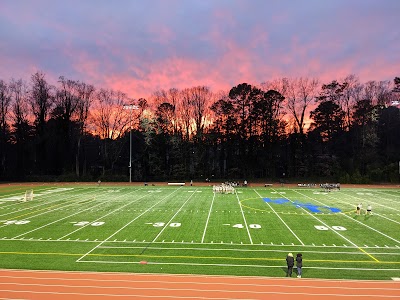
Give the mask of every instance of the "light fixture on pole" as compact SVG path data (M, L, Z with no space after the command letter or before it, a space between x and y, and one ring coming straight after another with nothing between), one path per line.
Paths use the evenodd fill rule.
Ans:
M136 110L140 108L136 105L130 104L132 105L125 105L124 104L123 109L129 109L130 111L130 118L129 122L130 128L130 146L129 163L129 181L131 184L132 180L132 110Z

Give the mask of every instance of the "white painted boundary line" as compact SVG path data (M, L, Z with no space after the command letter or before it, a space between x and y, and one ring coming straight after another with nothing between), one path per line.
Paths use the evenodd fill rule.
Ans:
M157 202L142 213L130 221L118 230L112 234L107 238L101 242L96 246L90 250L85 254L76 260L76 262L79 262L85 257L91 253L99 247L121 231L139 218L143 215L149 211L154 207L166 199L171 195L177 191L183 187L181 187L179 188L174 190L159 201Z
M102 282L135 283L167 283L163 280L153 279L142 280L144 279L132 279L128 280L120 279L94 279L81 277L79 278L48 277L40 277L40 280L49 280L71 282L76 281L102 283ZM287 288L289 286L286 284L269 283L266 279L266 282L261 284L259 283L243 283L213 282L202 282L191 280L183 281L174 281L168 280L168 284L182 284L180 283L195 285L199 285L199 286L212 284L213 285L235 286L254 287L283 287ZM396 291L400 289L394 288L370 287L355 287L337 286L336 289L345 290L375 290ZM309 278L307 281L304 281L303 285L296 285L295 287L319 289L331 289L333 286L322 286L306 285L311 281L318 281ZM0 275L0 278L21 279L33 279L38 280L38 277L30 276L10 276ZM278 278L272 278L272 280L276 280ZM397 280L395 276L393 280ZM262 279L261 277L255 279ZM331 281L326 280L327 283ZM228 275L227 278L231 278ZM3 283L6 284L11 284L9 283ZM65 272L67 274L71 273ZM198 277L203 277L199 275ZM156 274L153 275L157 276Z
M380 217L388 220L395 223L400 224L400 222L394 220L380 214L374 213L374 215L376 215Z
M88 210L93 209L93 208L104 204L104 202L102 203L100 203L94 206L92 206L74 213L60 219L53 221L42 226L38 227L34 229L18 235L14 237L14 239L27 234L43 228L48 226L66 219L70 217L81 213ZM56 211L64 208L69 206L71 205L68 205L51 211ZM88 203L94 202L98 200L94 199L87 202ZM72 205L76 204L75 202L74 204L70 204ZM83 202L87 200L82 201ZM111 201L113 200L108 200ZM49 212L51 212L50 210ZM48 213L47 211L46 213Z
M204 241L206 233L208 226L209 221L213 206L213 205L215 198L216 193L213 193L213 197L212 200L208 214L205 226L202 237L201 242L202 243L204 243Z
M244 252L249 252L254 253L258 252L265 253L263 252L283 253L287 253L287 250L265 249L254 249L232 248L213 248L191 247L163 247L151 246L147 249L160 250L179 250L186 251L190 250L207 251L221 251ZM358 252L346 251L310 251L306 250L301 253L325 254L337 254L360 255L365 255L364 253L357 251ZM107 249L142 249L142 246L101 246L98 248ZM389 255L400 255L400 252L396 253L390 253L386 252L380 253L379 252L375 253L369 252L370 254ZM358 248L354 248L358 250Z
M23 219L25 220L29 220L42 215L56 211L61 209L79 204L88 200L86 199L83 200L71 203L65 203L65 205L59 207L54 209L44 211L40 213L32 215L29 217ZM69 200L74 199L78 199L82 197L82 195L76 195L74 196L69 198ZM1 226L0 227L1 228L10 225L5 224ZM93 201L94 200L90 200L89 202ZM15 211L12 213L16 213ZM53 202L49 203L52 204ZM62 202L64 201L59 201ZM43 209L44 210L46 207ZM58 202L57 200L56 202ZM18 210L17 212L19 212Z
M374 215L376 215L380 217L384 218L390 221L400 224L400 222L398 222L394 220L384 216L382 214L378 214L374 212ZM345 194L348 196L352 198L354 198L358 201L356 202L363 201L364 201L364 199L359 197L354 196L350 194ZM343 203L347 205L352 205L348 203L341 200L338 201L341 203ZM337 201L336 199L333 200Z
M118 272L108 271L104 272L88 271L79 271L43 270L21 269L8 269L0 268L0 272L13 273L19 274L28 272L29 273L49 274L53 276L57 276L59 274L70 274L74 275L78 274L85 278L85 274L89 274L99 276L105 276L114 275L114 278L123 278L128 277L129 281L133 276L138 277L168 277L187 278L188 276L197 278L213 278L218 279L233 278L237 278L263 280L263 279L268 280L280 280L279 277L264 276L238 275L222 275L190 274L186 274L148 273L126 272ZM378 283L383 286L384 285L393 285L392 280L386 280L370 279L336 279L314 278L301 278L305 281L320 282L359 282Z
M175 265L196 266L210 266L214 267L218 266L225 267L235 267L244 268L242 267L251 268L277 268L281 269L286 266L283 259L282 261L285 264L273 266L272 265L240 264L223 264L201 263L188 263L170 262L172 263L164 262L148 262L148 264L153 265ZM317 267L303 267L303 270L310 269L314 269L321 270L322 267L325 270L338 270L361 271L394 271L396 272L400 271L400 268L393 268L389 269L383 268L353 268L331 267L325 266L321 267L319 266ZM112 264L140 264L140 262L128 261L108 261L100 260L102 261L90 260L87 261L81 260L78 262L85 263Z
M151 243L154 243L158 238L164 231L174 219L182 209L185 205L195 194L197 190L197 188L188 198L181 206L178 210L165 225L157 235L152 241Z
M42 198L40 202L40 204L31 206L24 206L24 208L12 211L7 213L1 214L0 213L0 217L8 215L13 213L30 210L31 209L43 206L45 206L48 204L49 204L66 201L64 200L66 199L62 199L47 201L42 201L44 200L48 200ZM77 198L77 196L73 196L72 199ZM19 202L19 203L15 205L20 205L23 203ZM65 191L67 192L71 192L71 190L69 191ZM64 196L66 195L62 195L60 196ZM53 197L49 197L50 199ZM54 195L55 194L51 195L54 196ZM8 207L10 206L5 206ZM58 193L57 195L59 195Z
M360 248L360 247L350 240L335 230L327 224L321 220L313 214L308 211L303 207L300 208L307 213L310 216L317 220L322 224L328 228L333 232L348 242L355 247ZM321 203L319 204L323 204L323 203L312 198L297 191L294 192L296 192L315 201ZM287 199L291 202L293 203L293 201L289 199L285 196L282 196ZM280 194L279 191L278 193ZM325 203L324 205L326 206Z
M382 235L398 243L400 243L400 241L396 240L396 239L385 234L376 229L353 218L345 214L340 214L351 220L355 222L368 228L369 229L374 231L381 235ZM317 202L326 206L329 206L324 203L306 195L300 193L302 195L311 199L312 199ZM328 195L329 198L334 198L332 199L337 200L333 197ZM354 198L358 198L351 195L347 195ZM300 192L296 192L298 193Z
M106 200L105 202L101 202L95 206L91 206L85 209L76 212L65 217L54 221L21 234L16 236L11 239L14 239L19 238L19 237L35 231L61 221L70 217L81 213L94 208L102 205L109 202L113 201L113 199L109 199L111 200ZM73 206L77 204L79 204L83 202L90 203L97 201L99 199L95 199L87 201L85 198L83 201L71 203L55 209L54 210L50 210L40 214L38 214L26 219L30 219L50 212L57 211L66 207ZM73 197L71 198L78 198L83 197L80 195L78 195ZM104 192L101 195L105 197L108 194Z
M239 199L237 191L235 189L235 194L238 202L239 208L240 206L241 213L245 224L249 239L251 244L253 244L252 238L250 233L248 225L244 214L242 206L240 202L240 199Z
M364 190L371 193L375 193L384 194L385 196L389 196L391 197L390 199L385 197L386 198L382 197L383 199L389 202L393 202L398 204L398 201L394 200L393 201L393 197L398 198L400 199L400 196L389 193L389 191L385 191L376 189L366 189ZM390 191L398 193L396 189L392 189L394 190L390 190Z
M357 199L359 201L367 201L369 203L386 208L392 210L399 212L400 212L400 210L383 204L379 203L376 202L371 200L372 199L367 199L359 197L353 195L348 193L349 192L344 191L344 194L350 197ZM382 197L383 200L388 201L390 200ZM367 196L370 197L372 196ZM372 192L371 190L370 192Z
M304 243L302 241L293 231L287 224L279 215L267 201L266 203L275 214L288 229L301 244L303 247L304 245ZM256 194L261 198L264 198L254 189L253 189ZM274 190L273 188L272 190L276 192L275 188Z
M35 190L35 193L39 193L40 195L49 194L56 192L61 192L69 190L67 189L60 191L54 191L58 189L57 187L45 187L35 188L31 186L20 186L21 190L21 191L4 195L0 197L0 201L6 201L4 202L13 201L7 206L11 206L19 202L14 202L14 201L23 197L25 193L26 190Z
M48 288L52 287L67 288L102 289L109 290L118 288L121 290L139 292L137 291L148 290L148 287L122 286L117 287L113 286L85 285L61 284L31 283L25 283L13 282L11 283L0 283L0 285L9 285L28 288L33 287L37 287ZM4 289L4 291L12 291L18 293L22 292L26 293L43 294L69 294L86 295L123 296L153 298L173 298L212 299L242 299L240 298L220 298L200 296L184 296L162 295L155 296L147 295L129 295L110 293L83 292L79 293L75 292L64 292L42 291L31 290L25 291ZM393 298L399 296L393 295L378 294L370 295L365 293L361 294L331 293L325 293L322 291L318 293L310 293L291 291L284 292L268 291L260 291L241 289L240 293L260 295L295 295L322 296L340 296L363 297L386 298ZM188 287L174 288L166 286L167 287L153 287L152 289L156 291L167 292L171 293L172 291L204 293L238 293L237 289L233 290L227 288L235 284L231 284L217 283L224 286L218 288L210 286L215 284L211 282L209 288L203 289ZM348 290L372 290L374 289L362 288L353 288L349 287L341 288L337 289ZM332 289L332 287L327 287L299 286L305 288L316 288L320 290L327 289ZM285 285L260 285L258 286L273 287L282 287ZM246 287L250 287L253 285L247 284L240 285ZM190 284L190 282L184 282L183 285ZM398 289L387 289L396 291ZM155 281L160 282L165 283L162 281ZM206 285L204 282L202 285Z
M290 244L284 245L279 244L277 245L253 244L231 243L198 243L200 242L193 243L188 241L186 242L157 242L157 241L152 244L163 245L169 245L167 244L176 245L225 245L245 247L260 246L264 247L267 246L271 248L296 248L301 247L313 249L315 248L332 249L359 249L358 247L350 246L331 246L327 245L323 246L313 245L303 245L305 246L294 244L295 245ZM0 241L15 241L34 242L38 242L45 243L43 242L76 243L99 243L104 241L102 240L60 240L41 238L43 239L26 239L22 238L18 239L8 238L0 238ZM148 242L136 241L116 240L112 243L127 244L148 244ZM400 247L371 247L368 249L372 250L383 249L387 250L392 249L396 250L400 249ZM400 253L378 252L369 252L370 254L383 255L400 255ZM231 248L237 251L262 251L264 250L252 249L248 249L240 250L243 248ZM342 253L336 251L326 252L327 253ZM308 252L313 253L313 251L304 250L301 252ZM358 252L348 252L354 254L363 254ZM115 248L125 248L124 246L120 247L115 245ZM200 247L199 247L198 250L205 249ZM273 251L279 252L279 250L270 250ZM221 248L216 248L214 249L218 250ZM103 245L101 248L105 248ZM287 250L283 251L286 252Z
M59 239L63 239L72 234L89 226L90 226L90 223L95 222L96 222L109 215L114 213L119 210L136 202L147 196L148 195L142 195L144 196L140 197L137 199L117 208L106 214L98 218L83 226L82 226L75 230L59 238ZM140 190L135 190L128 193L125 193L121 195L117 196L111 200L102 203L107 203L113 201L114 201L119 198L124 197L132 193L141 190L139 189Z

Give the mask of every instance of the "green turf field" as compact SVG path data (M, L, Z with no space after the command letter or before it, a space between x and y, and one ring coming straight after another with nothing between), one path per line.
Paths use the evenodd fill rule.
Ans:
M303 278L389 279L400 276L400 189L374 189L356 188L324 193L320 188L251 187L237 188L235 194L214 194L211 187L167 186L84 186L80 185L40 186L34 187L34 200L25 202L19 200L27 190L33 187L1 185L0 190L0 268L27 269L73 270L172 273L243 275L284 277L286 269L286 256L288 252L303 254ZM363 215L355 216L355 207L359 202L363 202ZM373 215L364 215L368 204L372 205Z

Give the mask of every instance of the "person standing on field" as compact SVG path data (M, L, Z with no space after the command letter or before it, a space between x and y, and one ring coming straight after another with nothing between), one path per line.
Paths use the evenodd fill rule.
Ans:
M298 253L296 257L297 273L297 278L301 278L302 274L302 254L300 253Z
M292 253L288 253L287 258L286 256L287 268L287 276L285 277L291 277L292 275L293 268L294 264L294 260L293 255Z
M359 203L356 208L356 214L359 215L361 214L362 204L363 203Z

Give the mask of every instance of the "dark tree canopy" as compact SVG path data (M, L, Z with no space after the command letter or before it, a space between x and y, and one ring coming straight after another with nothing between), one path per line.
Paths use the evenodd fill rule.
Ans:
M283 78L263 83L259 86L246 83L239 84L226 91L214 92L208 87L199 85L182 89L171 88L154 92L150 99L140 98L134 101L121 91L107 89L61 76L56 84L51 86L43 72L35 72L28 82L13 79L8 82L0 79L0 180L56 180L91 181L104 180L129 181L129 165L132 161L132 179L136 181L197 180L213 179L218 180L256 180L329 181L362 183L371 182L399 182L398 166L400 149L400 76L391 81L370 81L362 84L355 75L321 84L318 79L300 78Z

